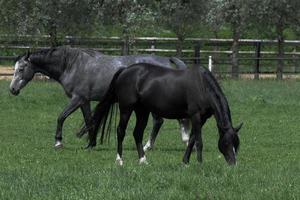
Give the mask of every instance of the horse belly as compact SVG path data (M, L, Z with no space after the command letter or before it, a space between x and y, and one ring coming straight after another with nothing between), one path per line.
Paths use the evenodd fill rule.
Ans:
M153 96L149 96L142 99L141 100L142 105L146 108L151 112L156 114L162 117L170 119L178 119L187 117L187 106L184 102L182 98L168 98L165 96L159 96L151 95Z

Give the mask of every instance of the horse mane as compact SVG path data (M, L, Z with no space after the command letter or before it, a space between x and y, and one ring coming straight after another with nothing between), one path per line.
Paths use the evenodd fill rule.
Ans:
M231 114L229 107L228 102L219 84L215 78L210 71L203 67L201 67L201 73L203 77L206 82L206 86L209 90L212 95L211 94L211 98L213 98L213 102L215 102L221 106L216 106L217 112L221 115L219 121L220 119L221 124L220 125L218 121L219 127L223 130L229 128L227 123L228 122L232 123Z
M92 57L96 57L98 55L104 55L104 54L98 51L91 49L80 49L81 51L87 54Z
M62 52L64 52L64 48L65 47L54 47L50 48L47 48L32 52L29 53L29 57L30 61L35 62L33 63L39 64L44 62L48 60L49 60L52 55L54 51L59 50L63 50Z

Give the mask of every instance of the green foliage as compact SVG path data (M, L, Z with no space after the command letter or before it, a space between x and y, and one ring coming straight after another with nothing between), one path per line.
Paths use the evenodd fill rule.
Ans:
M274 25L279 23L284 24L284 30L289 30L288 33L293 32L299 33L299 0L280 0L276 1L264 0L214 0L210 1L196 0L184 0L180 1L170 0L155 1L145 0L117 0L105 1L101 0L71 1L62 0L54 1L31 0L27 1L23 0L19 1L13 0L8 1L0 0L0 33L27 34L47 34L51 33L60 36L68 35L87 36L106 36L117 35L130 39L137 35L150 36L176 36L182 38L190 36L198 36L231 37L229 33L238 28L242 35L252 38L274 38L276 35L276 29ZM288 36L294 34L285 34Z
M162 0L159 6L159 11L160 21L163 23L171 30L176 34L178 38L182 39L188 36L192 31L195 27L199 27L202 24L204 24L204 20L206 16L208 4L207 1L197 0L180 1L172 0Z
M0 125L1 135L0 150L0 199L123 199L298 199L300 195L299 159L300 147L299 141L300 101L300 81L220 81L230 105L234 126L243 120L244 124L240 134L241 146L238 156L238 164L234 167L227 166L217 147L218 134L214 119L209 120L203 130L204 149L203 153L204 159L203 164L197 164L194 151L189 166L184 166L181 162L185 147L180 141L179 128L176 120L166 120L158 137L155 150L145 153L150 164L146 166L138 166L136 149L132 135L134 120L130 122L124 144L124 156L125 162L123 167L116 166L114 162L116 154L116 144L113 136L110 144L100 145L90 152L82 149L86 142L75 137L74 133L79 127L82 121L81 112L76 112L65 122L64 131L64 140L65 148L57 151L53 149L55 124L58 114L67 103L67 99L59 85L52 82L33 82L23 89L18 97L10 95L8 91L9 82L1 80L0 85L1 110L0 115L1 121ZM146 132L150 132L152 126L150 120Z

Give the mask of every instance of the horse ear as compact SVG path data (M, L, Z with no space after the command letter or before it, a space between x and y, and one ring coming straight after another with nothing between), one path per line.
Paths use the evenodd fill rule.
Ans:
M240 125L235 128L234 129L237 134L243 125L243 123L240 124Z
M29 61L30 51L28 50L25 56L25 60L28 61Z

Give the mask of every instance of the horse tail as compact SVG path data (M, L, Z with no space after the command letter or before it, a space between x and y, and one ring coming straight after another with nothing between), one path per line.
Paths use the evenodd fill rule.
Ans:
M181 60L176 57L170 57L170 62L174 64L175 64L177 69L187 69L187 67L185 63Z
M89 136L90 140L97 138L97 134L100 129L101 131L101 135L100 140L101 144L103 143L104 139L105 139L109 140L112 120L112 117L115 109L114 108L114 104L116 103L115 88L115 82L119 76L120 74L125 68L122 68L116 72L110 84L109 88L104 96L103 100L96 106L93 113L92 120L94 127L91 135ZM107 121L108 119L108 126L106 130Z

